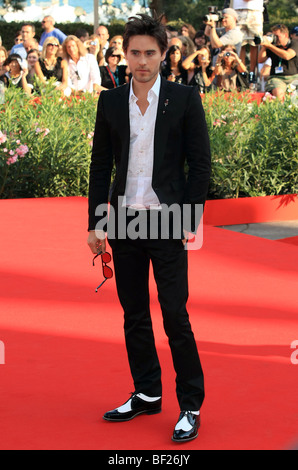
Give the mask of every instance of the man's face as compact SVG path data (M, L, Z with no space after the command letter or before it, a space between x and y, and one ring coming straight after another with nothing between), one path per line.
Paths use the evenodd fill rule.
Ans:
M21 30L22 37L23 41L25 41L33 38L35 34L32 29L31 26L23 26Z
M109 33L106 27L102 27L102 26L98 28L97 33L100 37L103 45L105 45L109 38Z
M162 53L155 38L146 35L142 36L134 36L130 39L128 48L125 54L125 56L134 79L139 82L143 83L147 83L155 80L160 71L161 62L165 59L166 52Z
M286 46L289 40L289 36L285 33L284 34L281 30L277 30L273 32L277 39L276 42L277 46L278 45Z
M50 18L45 17L41 23L42 28L45 29L50 28L52 25L52 20L48 19Z
M234 17L224 13L222 23L223 27L231 29L234 29L236 25L236 21Z
M35 40L29 39L31 40L28 40L24 41L23 45L25 49L27 52L28 53L31 49L35 49L39 46L38 45Z

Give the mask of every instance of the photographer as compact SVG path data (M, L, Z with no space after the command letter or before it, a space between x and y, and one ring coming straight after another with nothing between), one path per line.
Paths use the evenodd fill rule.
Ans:
M235 10L231 8L226 8L223 12L222 24L224 28L224 33L220 38L216 29L216 23L212 16L205 22L206 26L205 33L206 36L210 37L211 45L213 49L222 49L224 46L231 45L235 46L236 48L237 55L240 55L241 49L242 44L243 34L237 26L238 15Z
M245 66L242 61L237 54L235 46L228 45L223 47L222 52L218 56L217 62L216 64L214 74L218 77L217 84L218 88L226 92L239 91L245 91L248 87L248 83L246 83L244 76L247 70Z
M207 92L211 91L211 87L215 74L211 66L211 52L207 46L200 46L197 51L192 54L185 59L182 64L183 68L188 71L188 85L198 87L199 93L203 94Z
M269 92L279 99L284 100L287 88L293 81L298 79L298 60L297 56L298 52L298 39L290 39L288 28L284 25L277 25L272 28L272 30L274 37L273 41L265 35L261 42L262 47L259 56L259 63L263 63L270 57L272 61L271 72L265 88L266 92Z

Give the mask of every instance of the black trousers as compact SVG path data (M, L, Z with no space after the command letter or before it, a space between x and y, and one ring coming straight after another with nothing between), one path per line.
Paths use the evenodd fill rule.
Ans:
M204 398L204 378L200 360L194 336L192 331L186 306L188 295L188 265L187 252L184 248L181 240L109 240L112 248L118 296L124 311L124 328L126 345L130 367L135 387L135 391L153 397L162 395L161 370L156 349L149 305L149 267L151 261L158 292L158 297L162 312L165 332L168 337L176 375L176 388L179 405L181 410L197 411L201 408Z

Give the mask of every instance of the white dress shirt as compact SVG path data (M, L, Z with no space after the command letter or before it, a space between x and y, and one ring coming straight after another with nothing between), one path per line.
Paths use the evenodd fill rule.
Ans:
M78 62L76 64L71 58L68 60L69 74L69 86L73 89L80 91L87 91L91 93L94 91L93 84L101 85L101 77L99 67L97 62L95 56L89 54L84 55L86 56L81 56Z
M154 137L157 112L161 83L161 78L159 74L156 82L150 90L147 98L149 105L143 116L137 103L138 99L133 92L133 79L130 86L129 108L130 130L130 146L128 168L125 196L123 204L127 207L138 210L153 209L161 209L160 202L152 187L152 182L154 155Z

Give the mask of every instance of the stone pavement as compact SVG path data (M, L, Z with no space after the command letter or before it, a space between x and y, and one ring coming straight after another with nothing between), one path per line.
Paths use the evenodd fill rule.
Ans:
M233 225L227 226L220 226L219 228L230 230L237 232L255 236L271 240L278 240L286 238L298 236L298 219L296 220L279 222L275 222L252 224Z

